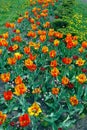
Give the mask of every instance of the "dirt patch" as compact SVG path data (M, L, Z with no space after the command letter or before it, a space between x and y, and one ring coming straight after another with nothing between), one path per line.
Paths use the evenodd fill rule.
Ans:
M73 128L68 129L71 130L87 130L87 117L83 118L85 119L81 119L78 121L77 122L73 127Z

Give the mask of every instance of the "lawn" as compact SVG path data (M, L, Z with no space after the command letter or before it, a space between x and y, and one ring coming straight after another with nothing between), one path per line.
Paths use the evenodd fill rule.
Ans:
M6 31L6 27L5 29L4 25L7 21L14 22L19 16L19 15L24 13L24 11L26 11L29 7L29 0L0 0L0 34Z

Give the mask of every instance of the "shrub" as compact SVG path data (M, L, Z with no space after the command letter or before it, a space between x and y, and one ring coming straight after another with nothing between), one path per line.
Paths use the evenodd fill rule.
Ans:
M60 3L58 7L56 5L55 15L55 19L52 21L53 25L57 31L61 31L62 33L66 35L68 33L70 33L74 35L78 35L80 41L82 42L82 41L87 39L87 32L86 34L87 30L86 32L87 25L86 27L87 23L87 15L86 11L87 5L80 1L76 2L78 1L62 1L60 0ZM59 24L61 25L61 23L64 23L64 26L66 22L66 26L65 27L61 26L59 26Z

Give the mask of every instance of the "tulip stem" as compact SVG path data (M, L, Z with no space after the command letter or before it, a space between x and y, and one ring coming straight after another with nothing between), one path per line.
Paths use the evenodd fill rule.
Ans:
M32 130L37 130L37 125L35 119L32 121Z

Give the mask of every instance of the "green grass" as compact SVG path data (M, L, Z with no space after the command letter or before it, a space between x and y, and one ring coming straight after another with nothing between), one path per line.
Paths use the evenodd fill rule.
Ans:
M11 22L15 22L19 16L19 15L24 13L29 7L29 0L0 0L0 34L5 32L6 31L7 31L5 27L4 28L4 24L8 21Z

